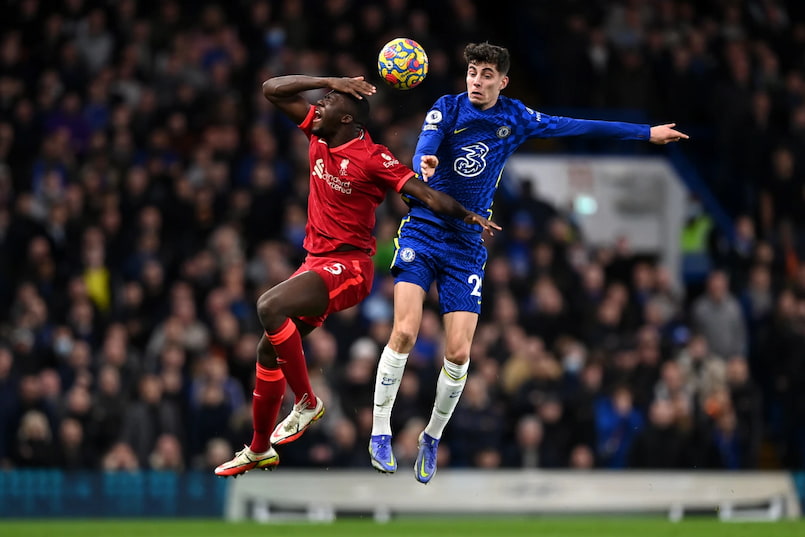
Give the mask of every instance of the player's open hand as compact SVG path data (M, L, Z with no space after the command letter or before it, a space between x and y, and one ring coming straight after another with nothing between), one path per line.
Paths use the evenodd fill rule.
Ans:
M494 235L494 230L503 230L500 226L492 221L485 218L473 212L471 212L464 218L464 222L470 224L476 224L481 225L483 229L491 235Z
M361 99L365 96L370 96L376 93L376 87L370 83L365 81L364 76L360 76L356 77L352 77L332 78L330 85L331 89L344 93L350 94L357 98Z
M662 145L672 142L676 142L682 139L689 139L689 136L673 128L677 125L674 123L652 126L650 132L650 142L655 144Z
M422 155L420 163L421 177L426 183L430 177L435 173L435 170L439 163L438 158L434 155Z

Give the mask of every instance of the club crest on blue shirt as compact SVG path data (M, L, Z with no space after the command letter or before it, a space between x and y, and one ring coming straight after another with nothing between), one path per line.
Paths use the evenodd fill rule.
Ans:
M502 139L507 137L511 134L512 130L510 126L502 126L497 129L496 133L497 137Z
M415 251L409 247L405 247L400 252L400 260L407 262L412 262L415 258Z

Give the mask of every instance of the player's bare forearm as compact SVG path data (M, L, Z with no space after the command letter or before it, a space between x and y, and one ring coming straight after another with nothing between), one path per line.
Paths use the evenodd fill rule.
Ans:
M415 197L423 203L430 209L435 212L456 218L470 224L478 224L486 231L492 234L494 230L498 230L502 229L498 225L479 215L468 210L451 196L442 192L435 190L416 178L411 178L404 186L401 192Z
M302 75L288 75L268 79L262 85L262 90L264 97L273 104L297 124L302 123L310 108L310 103L300 94L305 91L327 87L325 78Z
M493 235L495 230L502 229L495 223L473 212L468 210L451 196L429 188L432 192L429 201L420 199L433 211L460 219L466 223L480 225L483 229Z
M265 81L262 85L263 95L272 102L295 97L302 92L317 89L329 88L328 77L316 77L304 75L286 75L271 78Z
M284 75L266 80L262 85L262 91L264 96L298 124L304 119L310 108L310 104L301 94L307 91L319 89L328 89L350 94L358 98L373 94L376 90L375 86L365 81L363 77L319 77L304 75Z
M422 201L433 211L439 213L454 217L462 220L470 214L471 212L464 207L452 197L448 195L432 189Z
M364 81L364 77L319 77L304 75L287 75L274 77L265 81L262 86L264 96L272 102L280 100L291 99L303 92L318 89L328 89L351 94L359 98L375 93L376 89L374 85Z

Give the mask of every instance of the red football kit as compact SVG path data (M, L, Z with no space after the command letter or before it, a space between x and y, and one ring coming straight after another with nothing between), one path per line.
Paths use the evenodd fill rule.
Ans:
M324 279L330 294L330 304L322 316L301 318L308 324L319 326L330 313L348 308L362 301L370 292L373 280L373 263L371 257L376 251L376 241L372 233L375 225L375 211L385 198L387 190L398 192L415 173L398 161L385 146L374 143L365 129L362 135L340 146L332 148L323 140L311 132L315 109L313 105L299 127L309 139L310 181L306 235L303 246L309 254L294 275L310 270L314 271Z

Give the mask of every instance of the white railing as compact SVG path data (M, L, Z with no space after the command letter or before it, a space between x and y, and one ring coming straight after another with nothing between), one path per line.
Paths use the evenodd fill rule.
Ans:
M723 520L774 520L799 517L800 513L798 497L790 475L783 472L672 472L542 471L535 470L505 471L443 470L427 485L417 484L411 472L401 470L390 476L368 471L279 469L274 472L252 472L232 482L227 495L225 515L228 520L285 520L291 517L322 521L331 520L342 515L367 515L381 521L397 516L415 515L500 514L665 514L672 520L679 520L689 513L711 513Z

